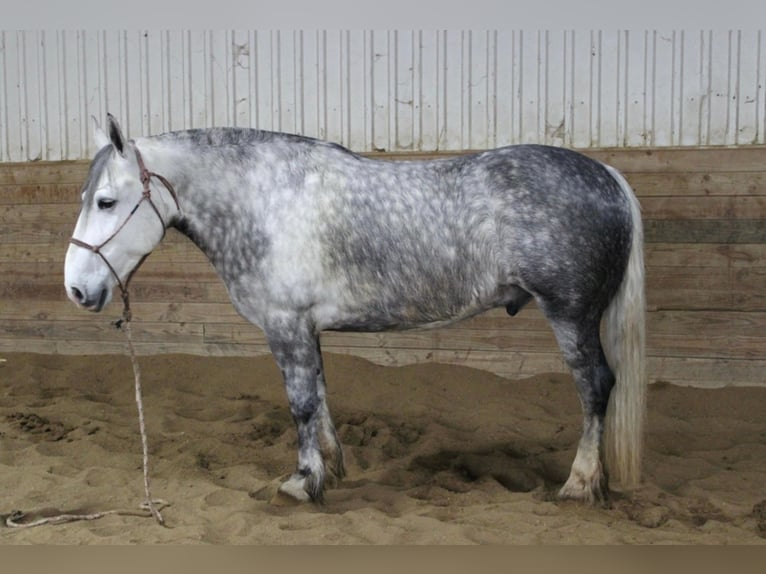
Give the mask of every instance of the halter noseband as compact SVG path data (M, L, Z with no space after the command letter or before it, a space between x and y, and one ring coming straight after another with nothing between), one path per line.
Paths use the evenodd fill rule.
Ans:
M123 283L114 268L101 251L103 247L118 235L138 209L143 202L147 201L161 222L162 228L162 237L160 241L164 238L167 226L159 210L151 198L150 184L153 177L157 178L170 193L178 210L180 210L177 194L168 180L163 176L148 170L145 165L142 156L132 140L131 144L135 153L140 173L140 179L143 185L143 192L141 197L122 224L105 240L98 245L89 244L74 237L70 237L70 243L93 252L101 258L115 278L121 291L123 299L126 305L126 314L129 314L127 299L129 281L150 253L146 253L129 273Z

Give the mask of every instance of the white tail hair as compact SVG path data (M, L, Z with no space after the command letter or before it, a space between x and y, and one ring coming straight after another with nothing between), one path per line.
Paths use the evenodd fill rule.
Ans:
M628 264L620 287L605 313L606 336L604 340L604 348L607 359L616 377L616 383L611 393L605 424L605 445L606 463L612 478L616 478L625 489L634 488L640 481L647 385L645 369L645 306L643 244L643 230L640 205L631 187L621 173L611 166L605 166L620 185L629 201L632 221L632 241Z

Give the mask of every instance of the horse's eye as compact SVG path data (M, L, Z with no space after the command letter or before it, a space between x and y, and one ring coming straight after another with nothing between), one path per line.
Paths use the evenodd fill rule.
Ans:
M111 208L116 204L116 200L103 198L97 201L97 205L98 209L102 210L106 210Z

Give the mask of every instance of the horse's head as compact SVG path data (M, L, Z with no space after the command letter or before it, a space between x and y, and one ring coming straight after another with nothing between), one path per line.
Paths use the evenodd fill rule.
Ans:
M177 213L178 206L174 191L165 179L148 171L134 142L126 140L116 120L109 114L106 134L94 119L95 140L100 148L92 162L82 193L82 206L65 259L65 286L68 297L79 306L98 313L111 300L115 284L124 290L132 274L146 257L160 242L164 236L167 222ZM158 177L166 187L175 202L152 196L150 189L151 177Z

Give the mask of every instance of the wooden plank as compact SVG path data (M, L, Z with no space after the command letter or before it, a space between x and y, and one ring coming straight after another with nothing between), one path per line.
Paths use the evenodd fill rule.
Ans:
M229 300L225 287L221 282L205 282L201 283L177 281L149 282L144 282L137 277L131 285L131 301L136 303L146 301L163 303L206 302L223 302ZM0 277L0 300L16 301L16 299L60 301L65 300L65 296L62 274L60 282L16 281L12 278Z
M60 246L43 243L17 244L6 243L2 242L0 245L0 263L17 264L44 263L53 264L63 264L64 252Z
M722 289L709 292L699 288L679 288L662 292L654 296L650 292L647 303L647 307L649 311L672 310L702 310L743 311L761 312L766 310L766 303L762 294L743 291L727 291Z
M102 320L80 321L52 321L42 320L30 321L4 320L0 325L0 338L40 339L60 339L86 341L125 341L125 334L113 326L110 322ZM179 343L189 343L202 342L204 328L202 324L196 323L184 323L132 321L132 334L136 341L147 342L162 342L170 340Z
M35 263L39 262L59 264L63 265L64 257L69 244L65 241L58 241L54 243L47 242L11 243L0 242L0 263ZM172 262L178 265L211 265L205 255L190 241L173 230L169 230L165 240L151 255L145 265L152 265L159 261Z
M735 270L734 275L735 284L738 288L734 290L733 295L734 306L742 310L762 310L766 302L766 269L759 267L752 267Z
M70 238L74 228L75 216L69 225L60 224L55 226L41 226L39 221L33 224L8 221L0 222L0 244L4 244L11 243L24 245L29 244L41 243L57 245L65 248L68 244Z
M694 197L680 196L645 197L641 199L642 214L645 219L654 220L743 220L762 219L766 218L766 195L764 196L698 196Z
M646 243L645 248L645 266L650 270L655 267L705 267L713 269L720 268L737 268L756 265L766 261L766 243L756 244L725 244L703 243Z
M0 204L0 223L11 228L18 226L57 226L66 225L70 230L74 227L79 211L79 206L71 203L63 204Z
M663 335L655 333L649 336L647 342L647 356L654 357L696 358L717 359L764 359L766 355L763 351L766 347L766 337L761 336L751 337L736 334L732 335L710 335L704 338L695 333L688 333L681 335Z
M6 339L0 337L0 353L23 352L29 352L46 354L83 355L128 355L127 341L85 341L61 339L17 338ZM199 343L180 343L163 341L153 342L136 342L134 346L138 355L158 355L171 353L210 356L251 356L269 354L269 349L265 347L261 349L251 346L236 345L226 346L206 345Z
M79 210L79 206L65 204L65 213L52 216L49 220L47 213L39 214L34 211L21 213L19 218L12 210L8 210L8 215L0 219L0 238L7 238L17 244L23 243L33 245L67 246L75 225ZM197 255L204 258L200 251L190 240L174 229L168 229L167 235L160 246L155 251L155 255L163 249L175 249L174 253L181 253L185 256ZM4 248L9 241L0 240L0 248ZM61 206L54 206L52 209L61 211Z
M688 197L709 196L761 196L766 195L766 164L761 171L745 172L738 172L734 171L705 173L707 172L631 173L628 179L637 196L642 199L655 196L677 196Z
M87 176L89 161L67 161L45 162L0 163L0 185L10 185L27 184L31 182L38 184L49 184L72 183L82 185Z
M205 264L183 265L167 262L154 262L143 265L130 284L144 287L148 287L152 285L167 284L217 283L222 282L211 265ZM8 262L0 262L0 281L9 284L17 283L25 285L35 283L42 285L56 283L63 284L64 262L63 252L57 265L44 262L16 263Z
M702 339L717 335L728 336L739 335L749 337L760 337L766 339L766 312L718 311L707 310L695 311L683 311L672 310L668 311L657 311L647 313L647 333L650 338L656 335L665 335L671 337L687 337L692 336ZM762 352L766 357L766 346Z
M766 293L763 289L764 271L756 269L721 270L712 274L709 268L677 267L651 268L647 274L647 305L650 310L677 309L748 311L766 311Z
M766 164L766 146L740 146L739 147L671 148L639 149L624 150L616 149L581 150L584 154L611 165L627 174L638 172L644 173L651 172L669 173L688 172L712 173L717 172L763 172Z
M10 185L0 185L0 205L19 204L49 204L53 203L79 205L81 196L82 183L57 183L43 184L35 182L32 177L29 183L25 183Z
M682 357L737 359L766 359L766 312L743 312L705 311L660 311L647 314L647 354L656 357Z
M649 360L647 365L651 382L664 381L675 384L707 388L718 388L726 386L766 386L766 360L732 360L664 357L654 357Z
M133 301L131 296L131 307L135 320L150 322L207 323L247 323L236 311L230 302L173 302ZM29 321L40 320L72 321L97 320L98 315L94 316L78 307L64 296L62 287L61 297L55 301L35 299L16 299L6 305L4 300L0 312L0 320L12 319ZM107 321L121 314L121 307L119 299L103 311L101 316Z
M735 270L721 267L716 273L712 273L709 267L676 266L672 267L654 267L647 269L646 276L647 293L659 296L668 291L676 289L703 289L707 291L730 291L735 288L734 281Z
M766 243L766 219L740 219L733 220L644 220L644 234L646 243L697 243L720 244L761 244Z

